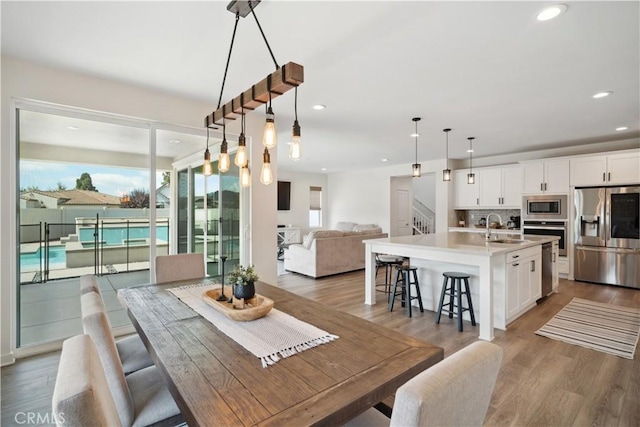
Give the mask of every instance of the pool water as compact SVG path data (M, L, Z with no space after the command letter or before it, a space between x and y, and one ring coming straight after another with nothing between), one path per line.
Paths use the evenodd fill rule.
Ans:
M149 238L149 227L147 226L140 227L136 226L129 226L127 235L127 227L110 227L100 228L98 239L108 245L125 245L125 240L141 239L145 239ZM79 228L79 242L94 242L94 228ZM156 238L164 241L168 241L168 226L156 226ZM130 242L130 245L136 243Z
M45 252L44 247L40 247L34 252L20 254L20 268L22 272L40 270L41 256L42 258L42 265L44 268L44 258ZM62 268L66 267L66 254L64 246L49 246L49 268Z

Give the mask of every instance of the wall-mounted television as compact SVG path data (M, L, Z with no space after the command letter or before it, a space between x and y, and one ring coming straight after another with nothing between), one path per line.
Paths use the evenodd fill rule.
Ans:
M291 186L291 182L283 181L278 181L277 184L278 184L277 193L278 210L290 210L290 200Z

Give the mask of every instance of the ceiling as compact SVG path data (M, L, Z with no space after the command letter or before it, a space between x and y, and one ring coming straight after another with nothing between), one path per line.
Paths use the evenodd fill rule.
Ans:
M474 137L475 158L635 138L640 134L640 2L593 1L565 2L568 11L552 21L537 22L534 15L551 2L503 2L299 1L263 1L255 10L279 65L291 61L305 66L305 82L298 90L298 116L302 127L303 159L297 163L287 159L287 144L293 119L293 91L272 101L279 132L278 165L284 170L322 173L414 162L415 146L413 117L419 116L418 158L422 161L445 158L444 128L451 128L449 158L466 159L467 137ZM2 2L2 54L166 92L210 103L212 112L217 103L234 21L224 2ZM275 69L253 18L240 19L223 98L227 102ZM246 116L251 135L258 141L264 114L256 111ZM593 99L591 95L601 91L613 91L607 98ZM54 135L41 123L37 135ZM104 144L117 144L117 132ZM328 107L320 112L311 107L321 103Z

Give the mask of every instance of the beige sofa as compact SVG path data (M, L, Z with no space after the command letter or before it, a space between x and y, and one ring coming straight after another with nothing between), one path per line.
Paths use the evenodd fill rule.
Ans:
M284 266L285 270L303 274L315 278L362 269L365 267L365 247L362 240L388 237L380 227L366 228L361 231L319 230L312 231L301 244L290 245L284 254Z

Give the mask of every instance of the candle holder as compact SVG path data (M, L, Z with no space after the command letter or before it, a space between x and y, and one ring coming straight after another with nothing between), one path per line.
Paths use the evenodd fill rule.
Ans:
M225 268L225 262L228 258L225 256L220 256L222 271L221 283L222 287L220 296L217 299L217 301L227 301L227 297L224 294L224 288L225 272L224 274Z

